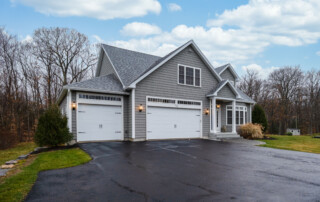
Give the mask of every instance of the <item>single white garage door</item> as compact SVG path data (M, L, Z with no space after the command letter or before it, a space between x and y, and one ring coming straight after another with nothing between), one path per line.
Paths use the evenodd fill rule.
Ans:
M92 141L113 140L123 140L123 119L122 110L121 106L98 105L90 104L78 104L77 131L77 141Z
M201 110L197 109L168 108L162 107L148 107L147 120L147 139L161 139L184 138L200 138L201 134Z

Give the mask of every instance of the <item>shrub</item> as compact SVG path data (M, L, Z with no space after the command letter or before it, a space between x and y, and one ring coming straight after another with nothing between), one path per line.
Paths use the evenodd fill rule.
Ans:
M264 137L262 132L264 127L259 124L246 123L248 124L241 125L239 130L240 134L243 138L250 139L262 139Z
M263 132L267 132L266 131L268 128L268 122L263 108L258 104L256 104L253 109L252 114L252 123L256 123L262 125L263 127Z
M57 146L68 142L72 140L72 135L73 134L69 133L69 129L67 125L68 121L67 122L67 117L61 113L59 108L57 105L54 105L50 106L48 110L47 110L40 116L37 129L35 135L35 141L37 145L42 146Z
M286 135L291 136L293 135L292 132L287 132Z

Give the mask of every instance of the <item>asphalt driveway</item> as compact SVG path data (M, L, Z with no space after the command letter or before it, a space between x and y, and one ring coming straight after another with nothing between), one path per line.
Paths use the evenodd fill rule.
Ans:
M71 168L41 172L26 200L31 201L320 201L320 155L258 147L235 143L217 142L206 140L182 140L180 141L166 141L144 142L106 142L81 144L80 147L90 154L94 160L87 164Z

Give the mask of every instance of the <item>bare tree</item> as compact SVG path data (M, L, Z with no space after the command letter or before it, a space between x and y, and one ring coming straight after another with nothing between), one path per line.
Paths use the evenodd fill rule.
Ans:
M281 113L279 119L279 131L283 134L288 126L289 121L292 115L292 109L291 104L301 91L302 84L303 78L303 74L299 67L289 67L289 66L274 71L270 74L268 79L269 85L275 93L276 99L279 99L279 110Z
M242 79L239 84L239 88L250 97L254 100L259 102L261 93L263 86L263 81L260 77L259 79L259 74L257 71L248 69L247 68L246 73L242 78Z

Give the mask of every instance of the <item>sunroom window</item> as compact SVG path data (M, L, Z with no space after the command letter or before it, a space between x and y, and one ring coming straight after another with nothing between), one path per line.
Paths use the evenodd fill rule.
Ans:
M243 106L236 106L236 125L241 125L246 123L247 117L246 119L247 113L247 107ZM227 106L227 125L232 125L232 115L233 117L232 110L232 106Z

